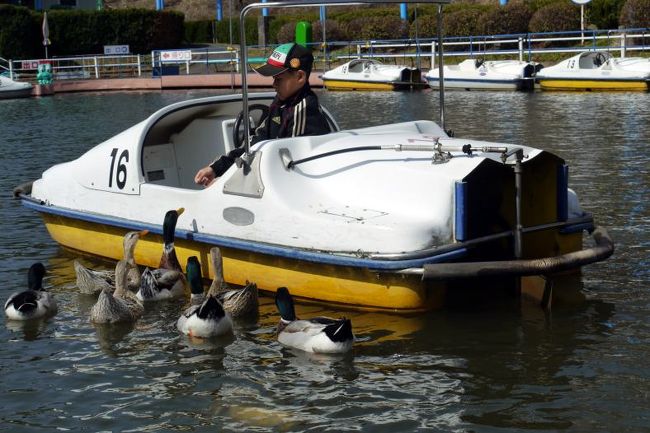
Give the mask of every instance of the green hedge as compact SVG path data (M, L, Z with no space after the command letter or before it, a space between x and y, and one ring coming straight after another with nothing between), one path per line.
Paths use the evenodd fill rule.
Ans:
M52 45L48 48L51 55L72 55L101 53L104 45L119 45L128 44L134 53L147 53L154 49L178 48L184 44L209 43L213 42L226 43L230 42L230 25L232 25L232 43L239 44L239 20L215 22L211 20L184 22L183 14L169 10L159 12L148 9L112 9L102 11L50 10L48 14ZM579 29L579 7L565 0L512 0L504 7L459 1L445 6L443 15L445 35L456 36L573 30ZM409 18L407 23L400 19L398 7L346 8L328 11L327 36L328 41L341 41L371 39L400 39L417 35L422 38L435 37L437 6L421 5L417 7L409 6ZM0 4L0 56L7 58L30 58L43 56L41 29L42 14L23 7ZM627 27L650 27L650 0L593 0L586 9L587 23L601 29L618 27L619 23ZM273 45L283 42L292 35L292 28L298 20L312 22L315 42L322 39L318 15L301 9L295 14L272 14L269 20L269 43ZM250 45L258 44L257 17L247 17L246 22L246 38Z
M533 13L530 7L526 3L519 1L511 2L502 7L496 6L485 12L480 19L480 23L478 27L481 34L488 35L509 34L524 33L528 31L528 25Z
M103 45L129 45L132 53L147 53L154 49L179 48L183 39L183 14L171 11L155 11L143 9L123 9L119 10L90 11L76 10L50 10L48 16L51 45L47 48L50 56L61 56L103 53ZM41 28L43 15L20 7L0 5L0 56L7 58L22 58L39 57L43 55Z
M534 13L529 24L529 30L534 33L541 32L556 32L576 30L580 30L580 8L572 3L553 3L541 8Z
M409 33L409 37L413 39L417 37L422 38L437 38L437 17L434 15L419 15L410 25ZM444 29L444 23L443 26Z
M344 29L338 21L331 19L327 19L325 25L326 39L331 42L346 41L350 39ZM314 21L310 24L312 25L312 34L314 42L320 42L323 40L322 27L322 23L319 21Z
M619 17L622 8L626 0L592 0L585 9L588 24L592 25L599 29L616 29L619 25Z
M248 44L257 44L258 39L257 18L255 17L247 17L245 24L245 33ZM216 23L216 40L220 43L228 43L230 39L230 25L227 19ZM232 19L232 36L233 44L240 44L240 28L238 19ZM212 42L211 41L194 41L197 42Z
M354 19L343 25L349 40L386 40L407 38L409 29L408 22L400 19L399 16L373 16Z
M442 27L444 36L470 36L480 34L479 27L483 13L482 11L476 8L469 8L455 11L443 15L443 27Z
M650 27L650 0L627 0L622 8L620 16L620 24L627 28Z
M43 55L42 40L41 31L40 27L33 18L31 11L24 7L16 7L8 5L0 5L0 57L8 59L37 57Z
M213 25L214 21L210 20L201 20L199 21L190 21L184 23L184 42L189 44L200 43L211 43L214 39Z
M295 23L302 21L311 22L318 19L318 14L308 14L302 13L300 14L295 14L289 15L285 14L271 15L269 21L269 39L271 44L276 44L281 42L281 35L287 32L285 30L281 30L289 24L293 24L295 28ZM257 38L254 42L257 43Z

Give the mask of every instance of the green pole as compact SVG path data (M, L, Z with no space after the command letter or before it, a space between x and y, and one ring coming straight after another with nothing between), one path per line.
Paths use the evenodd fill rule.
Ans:
M296 43L308 47L312 42L312 30L310 22L301 21L296 24L295 35L295 39Z

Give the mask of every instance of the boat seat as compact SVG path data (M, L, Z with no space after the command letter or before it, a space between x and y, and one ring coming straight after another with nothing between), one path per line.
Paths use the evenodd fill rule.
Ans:
M581 57L579 60L579 68L582 69L595 69L600 65L598 64L597 63L597 58L593 56L586 56L588 55Z
M234 148L232 142L232 130L236 119L229 116L213 116L195 119L191 122L180 132L171 136L170 141L173 145L176 161L178 177L178 186L182 188L199 189L202 188L194 183L194 177L197 171L208 164L216 158L229 152Z
M358 62L353 64L348 68L349 72L358 73L359 73L365 70L366 68L364 63L362 62Z
M194 177L197 171L208 164L216 158L232 150L232 129L236 118L228 116L213 116L194 119L181 131L170 136L169 142L153 145L148 145L143 148L143 165L146 181L150 183L167 186L192 189L198 189L202 187L194 183Z

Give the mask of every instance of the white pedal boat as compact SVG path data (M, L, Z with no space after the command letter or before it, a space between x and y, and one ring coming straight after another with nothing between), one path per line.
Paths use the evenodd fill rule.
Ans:
M423 278L427 265L492 260L500 257L504 273L510 272L514 262L560 256L582 249L582 229L593 229L593 220L579 208L574 194L567 187L567 167L561 159L540 149L448 137L433 121L417 121L337 132L321 136L270 140L256 144L250 165L235 166L205 190L193 184L193 174L211 158L232 149L231 130L241 106L240 95L228 95L184 101L165 107L138 124L88 151L76 160L53 166L28 188L18 191L25 206L41 213L52 238L67 248L118 260L122 253L122 237L126 231L147 229L160 235L163 216L169 208L186 208L177 223L176 250L182 264L193 254L201 258L206 278L210 278L209 249L216 245L223 250L225 279L233 284L255 281L260 289L272 292L283 284L299 297L376 309L415 311L443 306L447 282L469 273L453 276L445 283ZM521 251L518 258L513 252L516 213L515 176L516 154L500 159L520 148L523 174ZM147 236L139 242L134 254L138 264L156 266L161 253L161 236ZM273 94L248 95L254 103L270 103ZM329 153L330 155L299 163L301 159ZM428 277L436 278L435 266Z
M445 65L443 71L445 88L468 90L532 90L534 86L535 74L541 69L541 65L537 63L512 60L484 61L480 59L467 59L456 65ZM430 87L435 89L439 88L439 68L434 68L425 74L425 78Z
M33 87L31 83L15 81L5 76L0 75L0 99L7 99L27 97L31 96L31 94Z
M590 51L581 53L563 61L554 66L546 67L537 74L537 79L542 90L621 90L648 91L650 83L650 59L637 57L616 58L607 52L596 52Z
M370 59L355 59L324 73L321 78L325 87L329 90L404 90L420 88L427 86L423 80L419 69L398 65L385 65L376 60Z
M612 255L613 245L604 230L595 229L592 216L582 211L574 193L568 189L568 168L562 159L545 151L524 146L449 137L434 121L414 121L340 131L332 118L332 134L269 140L255 144L221 177L206 189L193 184L194 173L215 157L233 149L236 125L247 125L252 104L270 104L273 93L246 93L246 74L242 75L244 94L194 99L166 106L134 126L87 151L76 160L52 166L38 179L13 190L26 207L40 213L52 238L66 248L112 259L121 259L123 234L131 230L147 229L152 233L139 240L134 254L137 264L157 267L162 249L162 222L167 209L185 208L176 225L176 252L182 264L191 256L198 256L206 279L214 277L209 258L210 247L222 248L224 280L240 286L251 280L263 291L273 292L285 285L295 297L356 308L402 312L424 311L442 307L451 301L472 302L473 297L530 295L548 305L552 285L543 284L540 274L552 282L569 272ZM592 231L597 245L583 250L583 231ZM320 6L323 0L277 2L272 4ZM241 18L251 9L262 9L271 3L254 3L243 8ZM246 64L245 34L241 61ZM418 0L443 5L447 0ZM329 0L326 4L349 4L342 0Z

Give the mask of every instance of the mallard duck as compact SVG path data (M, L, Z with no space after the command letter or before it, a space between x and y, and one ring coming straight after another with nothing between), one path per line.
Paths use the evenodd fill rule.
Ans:
M46 271L43 263L35 263L29 268L28 275L28 290L13 294L6 302L4 307L5 313L8 319L21 321L40 318L56 314L57 310L57 305L53 296L43 288L42 281Z
M95 295L106 289L112 292L115 286L115 274L113 270L96 270L83 266L79 261L75 260L74 265L76 276L76 283L81 293L86 294ZM124 254L123 258L127 261L128 266L127 279L127 286L129 290L137 290L140 286L141 273L134 259L134 251L137 243L140 238L148 233L148 230L130 231L124 236L123 243Z
M182 296L185 290L186 280L181 266L176 255L174 244L175 233L175 229L178 217L184 212L184 208L180 208L176 210L171 210L166 213L163 224L163 237L164 245L158 269L152 270L148 268L142 273L139 290L137 292L138 299L145 301L154 301L174 298Z
M345 318L335 319L324 317L318 317L307 320L300 320L296 318L293 299L286 287L279 287L276 293L275 302L281 316L277 331L278 341L283 345L308 352L321 353L343 353L349 351L352 347L354 337L350 320Z
M166 213L163 223L163 239L164 243L163 248L163 253L158 268L161 269L165 269L174 270L183 273L183 270L177 258L174 245L175 235L175 230L178 218L184 211L184 208L180 208L176 210L171 210Z
M156 301L176 298L182 296L185 290L186 279L182 272L165 269L152 269L146 268L141 277L141 282L140 287L136 294L137 298L142 301Z
M222 303L224 309L232 318L251 317L256 316L259 311L258 290L256 284L248 282L244 287L238 288L232 288L225 283L223 276L223 260L219 247L213 247L210 251L212 265L214 272L214 278L210 288L210 292L216 295L217 299Z
M93 323L106 324L115 323L134 322L144 314L144 307L140 302L131 292L126 289L127 281L127 275L129 266L126 260L121 260L116 264L115 275L115 289L113 293L108 290L103 290L100 294L97 301L91 310L90 319Z
M194 305L188 308L179 318L177 322L177 329L181 332L191 337L197 337L206 338L224 335L232 332L232 321L231 319L215 296L209 292L204 301L199 305ZM193 294L203 290L200 264L196 256L190 256L186 265L187 272L187 277Z
M194 269L190 273L190 268L186 267L186 278L189 284L190 288L190 303L193 305L201 305L206 298L203 287L202 280L199 282L195 281L193 283L190 279L190 275L194 276L193 275ZM194 260L198 260L195 255L188 258L188 262L187 266L194 267ZM190 261L193 263L190 266Z

